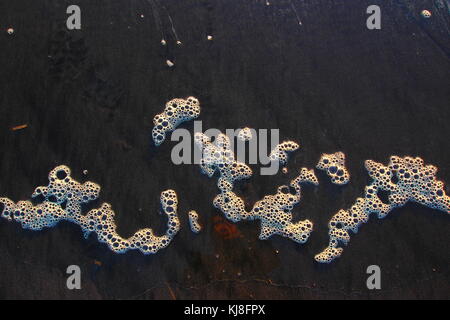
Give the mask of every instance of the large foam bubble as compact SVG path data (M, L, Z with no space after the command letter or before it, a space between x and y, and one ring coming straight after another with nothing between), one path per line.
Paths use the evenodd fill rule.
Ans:
M357 233L360 225L367 222L370 214L375 213L379 218L383 218L394 209L403 206L409 201L418 203L428 207L450 213L450 197L445 194L443 182L436 180L437 168L431 165L425 165L421 158L391 156L388 166L369 160L364 163L372 182L365 188L365 194L363 198L358 198L351 208L346 210L341 210L329 221L329 244L327 248L315 257L316 261L323 263L329 263L341 255L343 251L342 245L346 245L350 240L350 232Z
M58 166L49 173L49 185L38 187L33 194L34 198L42 196L43 202L35 206L31 201L20 201L16 203L6 198L0 198L0 202L4 208L0 215L8 220L14 220L20 223L23 228L37 231L56 226L59 222L64 220L72 222L80 226L86 238L92 233L96 234L99 241L107 244L111 250L117 253L123 253L129 250L136 249L145 254L155 253L161 249L167 247L174 237L180 231L180 222L177 215L177 208L178 202L176 193L172 190L168 190L161 193L161 203L163 211L168 216L167 231L163 236L156 236L150 228L140 230L131 237L127 239L122 238L116 231L117 228L114 219L115 214L109 203L102 204L100 208L89 211L86 215L82 214L81 205L97 199L100 192L100 186L92 182L81 184L71 177L71 170L66 166Z

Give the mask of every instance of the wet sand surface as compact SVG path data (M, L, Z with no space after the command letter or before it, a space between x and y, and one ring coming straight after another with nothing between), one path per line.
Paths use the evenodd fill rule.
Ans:
M14 1L0 3L0 48L0 195L16 200L28 200L37 185L46 185L48 172L59 164L67 164L78 181L90 180L102 185L101 199L90 207L106 202L112 203L120 235L129 236L139 229L152 226L159 235L165 231L166 217L160 214L159 192L170 188L177 191L182 229L168 248L151 257L135 252L117 256L92 236L85 241L78 226L68 223L40 232L25 231L16 223L0 222L0 298L159 299L313 299L450 298L449 238L450 218L445 213L412 204L393 211L384 221L372 218L351 241L340 259L329 265L319 265L312 258L328 244L327 222L338 210L348 208L363 191L368 179L362 161L370 159L387 164L390 155L419 156L439 168L438 178L450 184L450 125L450 73L449 12L445 2L417 1L287 1L237 1L221 0L207 1L79 0L82 13L82 31L67 31L65 19L70 1ZM297 175L300 167L314 167L323 152L344 151L352 178L346 187L333 186L321 171L319 188L306 187L302 202L294 211L296 219L311 219L316 227L305 246L280 237L258 241L259 225L252 222L229 224L211 203L218 191L215 180L201 174L198 165L173 166L170 155L174 142L167 141L158 149L151 142L152 119L169 99L193 95L201 101L203 127L224 129L246 127L280 129L281 139L298 141L303 148L290 156L287 175L258 176L237 185L238 194L244 196L248 207ZM382 30L366 29L366 7L376 3L382 8ZM82 290L69 291L66 287L66 267L75 264L82 269ZM366 267L379 264L382 272L382 290L368 291ZM204 229L198 236L189 230L188 211L197 210ZM419 16L422 9L433 11L430 20ZM24 124L28 127L15 131L10 128ZM165 62L169 59L176 64L170 69ZM192 122L182 126L192 131ZM177 46L174 33L183 44ZM13 36L5 31L12 26ZM168 46L160 45L163 36Z

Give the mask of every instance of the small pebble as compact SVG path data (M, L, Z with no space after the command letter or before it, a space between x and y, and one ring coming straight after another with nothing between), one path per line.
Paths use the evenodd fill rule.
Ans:
M176 43L178 44L176 45L182 45L182 42L178 40Z
M8 34L11 35L14 33L14 29L12 28L8 28L7 31Z
M163 40L162 38L161 43L164 47L166 44L167 44L164 38Z
M97 260L94 260L94 264L98 266L102 266L102 262Z
M207 38L207 40L211 41L213 38L211 35L208 35Z
M84 170L83 173L85 175L89 174L88 173L88 170Z
M174 63L172 61L168 60L167 59L166 63L169 67L173 67L174 65Z

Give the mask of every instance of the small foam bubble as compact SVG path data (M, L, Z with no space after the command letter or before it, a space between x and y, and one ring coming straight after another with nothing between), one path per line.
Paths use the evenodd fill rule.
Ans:
M199 217L198 213L195 211L193 210L188 213L189 218L189 222L191 230L193 233L197 233L198 234L202 229L202 228L198 221Z

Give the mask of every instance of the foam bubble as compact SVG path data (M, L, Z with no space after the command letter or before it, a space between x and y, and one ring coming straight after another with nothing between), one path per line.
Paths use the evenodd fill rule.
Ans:
M322 154L322 155L316 167L317 169L326 171L327 175L331 178L331 182L338 185L344 185L348 183L350 179L350 175L348 171L345 166L345 154L342 152L337 152L333 154Z
M193 210L188 213L189 218L189 222L190 226L192 232L197 233L199 233L202 229L202 228L198 221L199 217L198 213L195 211Z
M163 211L168 216L167 231L163 236L156 236L150 228L140 230L127 240L116 233L117 228L114 219L115 214L110 204L105 203L98 209L91 210L84 216L81 211L81 205L97 199L100 192L100 186L92 182L81 184L72 178L70 169L66 166L58 166L49 173L49 185L38 187L31 197L43 196L44 201L35 206L29 201L20 201L16 204L8 198L0 198L0 202L4 207L0 215L8 220L14 220L20 223L23 228L37 231L55 226L61 221L70 221L80 226L86 238L92 233L96 234L99 241L108 245L111 250L117 253L123 253L129 250L136 249L145 254L155 253L161 249L167 247L174 237L180 231L180 222L177 215L177 206L178 202L176 193L172 190L168 190L161 193L161 203Z
M176 129L181 123L195 119L200 115L201 109L198 99L191 97L184 99L174 99L166 103L165 110L161 113L156 115L153 120L154 126L152 133L153 140L156 146L160 145L165 141L167 133Z
M360 225L367 222L371 213L377 214L378 218L384 218L395 208L403 206L409 201L418 203L434 209L440 210L450 214L450 197L445 194L443 182L436 180L437 168L431 165L425 165L421 158L391 156L388 166L369 160L364 163L372 182L365 188L364 198L358 198L349 210L341 210L329 221L329 234L330 238L328 247L315 257L316 261L323 263L329 263L341 255L344 249L338 246L342 244L346 245L350 240L350 232L357 233Z

